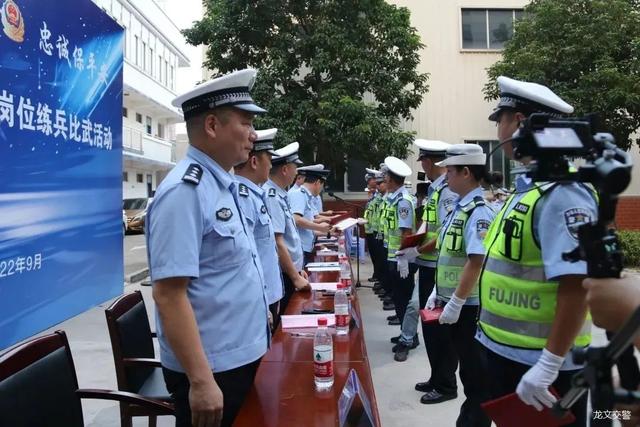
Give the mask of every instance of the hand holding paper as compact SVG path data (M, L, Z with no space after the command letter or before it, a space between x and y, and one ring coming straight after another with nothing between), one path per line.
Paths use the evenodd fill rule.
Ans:
M410 248L402 249L396 252L396 256L398 259L402 258L407 260L409 262L414 262L416 258L420 255L420 252L418 252L417 247L408 247Z
M558 372L564 361L564 357L558 356L543 348L542 354L537 363L527 371L520 381L517 387L516 392L522 401L535 407L539 411L543 410L543 406L551 408L557 399L548 389L558 376Z

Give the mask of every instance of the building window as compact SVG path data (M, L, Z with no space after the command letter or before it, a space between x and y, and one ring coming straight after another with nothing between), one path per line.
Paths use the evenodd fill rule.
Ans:
M145 182L143 180L143 174L136 174L136 179L137 183L141 183Z
M139 65L139 39L137 35L135 37L134 35L135 49L135 64L138 65Z
M158 81L162 82L162 75L163 77L162 68L163 70L162 63L162 57L160 54L158 57Z
M157 134L158 138L164 139L165 137L165 131L164 124L160 123L158 123L157 126Z
M499 141L495 140L476 141L464 141L467 143L472 143L480 145L485 153L488 157L487 168L489 172L501 172L504 177L504 182L502 186L509 188L511 181L510 176L511 164L508 158L504 155L504 151L499 148L495 149L499 145ZM493 150L493 154L489 155Z
M125 107L123 107L122 112L123 117L127 118L128 116L128 109Z
M122 177L123 182L128 182L128 172L124 171L126 172L123 172L123 179Z
M168 82L168 62L169 61L165 60L164 65L164 85L167 86Z
M152 77L154 77L154 51L151 47L150 49L149 62L149 72Z
M513 35L514 22L522 17L523 11L520 9L462 9L462 49L487 49L496 50L503 49L505 43L511 39Z
M142 42L142 67L144 71L147 71L147 46L146 42Z
M170 78L169 87L172 91L173 90L175 89L174 82L174 67L172 64L170 67Z
M136 122L137 122L141 124L142 124L142 115L140 113L136 113Z
M148 116L146 116L146 133L149 135L153 134L152 133L152 118Z

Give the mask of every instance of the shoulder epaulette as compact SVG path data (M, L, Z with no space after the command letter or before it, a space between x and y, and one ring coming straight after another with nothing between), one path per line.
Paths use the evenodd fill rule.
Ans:
M191 183L195 185L199 185L203 172L202 166L196 163L190 164L182 178L183 181Z
M238 191L240 196L247 197L249 196L249 189L246 185L241 183L239 186Z

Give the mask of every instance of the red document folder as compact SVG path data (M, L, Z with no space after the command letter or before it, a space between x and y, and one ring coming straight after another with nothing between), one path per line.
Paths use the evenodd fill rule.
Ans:
M421 245L425 235L425 233L420 233L411 235L408 236L403 238L401 244L400 249L403 249Z
M528 405L521 400L516 393L512 393L491 401L481 404L484 411L495 423L497 427L539 427L543 426L548 427L564 426L575 421L575 416L570 412L560 419L556 418L552 413L551 409L545 407L542 411L538 411L535 407ZM557 397L555 390L550 389L551 393Z
M424 309L420 310L420 315L422 322L426 323L430 323L437 322L443 310L443 308L441 307L437 307L432 310L426 309Z

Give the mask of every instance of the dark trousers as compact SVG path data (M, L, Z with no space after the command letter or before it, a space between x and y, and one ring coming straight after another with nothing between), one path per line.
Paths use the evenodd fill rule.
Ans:
M369 253L371 259L374 272L373 273L374 278L380 279L380 275L378 261L378 250L376 242L375 234L371 233L365 235L365 239Z
M616 362L616 366L618 370L620 379L620 386L625 389L629 390L636 391L640 385L640 370L638 366L638 363L634 355L634 346L632 342L619 357ZM607 330L606 335L609 340L611 340L615 334Z
M313 262L313 253L311 252L304 252L303 260L305 266L309 263Z
M392 296L392 288L390 283L388 263L387 260L388 250L384 246L382 240L377 240L380 257L379 260L379 267L381 275L380 279L384 290L386 295Z
M228 371L213 374L215 380L222 392L224 401L223 412L222 427L231 427L254 381L261 358L256 361L248 364ZM167 388L174 400L176 423L176 427L191 427L191 412L189 402L189 394L190 386L188 378L185 374L163 368L163 374Z
M458 364L458 357L453 342L449 334L443 333L443 329L439 328L439 323L422 323L423 338L425 343L425 347L431 368L431 375L429 382L436 391L445 394L451 394L457 392L457 382L455 374ZM423 308L435 285L435 277L436 269L432 267L419 267L420 305Z
M392 297L395 307L396 314L401 321L403 320L409 302L413 293L415 283L414 279L414 275L417 269L416 264L409 264L409 275L405 278L402 279L397 269L397 262L388 261L388 276L393 290L392 293Z
M284 314L290 300L295 290L293 283L287 274L283 272L282 276L284 291L283 297L280 301L280 315Z
M515 392L516 388L522 377L532 366L519 363L503 357L483 346L485 357L487 372L490 376L489 387L490 399L494 399ZM575 422L568 425L574 427L582 427L586 426L587 411L587 393L583 397L572 406L571 411L576 418ZM562 398L571 388L571 379L579 370L571 371L560 371L557 379L552 385Z
M280 320L279 307L279 305L280 301L278 301L274 303L269 305L269 310L272 316L273 320L273 328L274 332L276 330Z
M455 373L455 365L459 364L460 369L459 373L466 398L461 407L459 416L456 422L456 427L489 427L491 422L479 405L488 399L489 395L487 388L489 384L485 369L480 368L486 364L483 360L484 354L481 348L481 344L475 339L477 325L476 320L478 313L478 306L469 306L462 307L459 319L456 323L448 325L440 324L435 324L434 330L441 341L448 341L454 353L448 360L443 360L441 366Z

